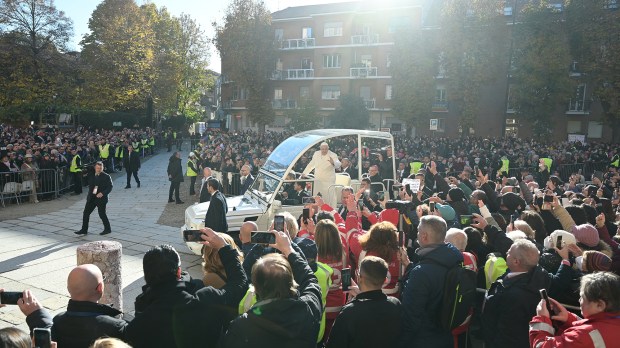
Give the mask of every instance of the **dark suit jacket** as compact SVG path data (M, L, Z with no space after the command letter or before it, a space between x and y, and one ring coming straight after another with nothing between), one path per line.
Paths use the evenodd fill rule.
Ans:
M130 157L129 152L125 152L123 159L123 164L127 172L135 172L139 170L141 166L140 161L140 157L139 153L134 151Z
M248 188L253 184L254 178L251 174L249 174L245 181L241 186L240 193L240 195L243 195Z
M358 171L352 166L350 166L344 170L343 169L343 174L344 172L348 173L351 179L358 179Z
M205 226L210 228L217 232L222 232L224 233L228 231L228 226L226 218L226 214L228 209L225 196L218 190L211 198L209 207L205 216Z
M207 184L206 179L204 183L202 186L200 193L200 203L209 202L211 199L211 195L208 191L207 188ZM223 188L220 182L218 180L218 191L221 192L223 191Z
M94 172L88 175L88 186L89 186L87 198L87 203L94 199L100 201L104 203L108 203L108 194L112 191L113 185L112 180L110 175L102 171L99 176L96 176ZM97 198L93 191L96 185L97 187L97 192L103 194L103 197Z
M303 190L299 192L293 190L291 193L288 193L288 198L284 200L283 204L292 205L298 205L303 203L303 198L305 197L309 197L308 193L304 190Z

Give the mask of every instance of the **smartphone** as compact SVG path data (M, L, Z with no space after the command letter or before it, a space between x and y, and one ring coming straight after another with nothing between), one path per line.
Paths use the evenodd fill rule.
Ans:
M554 315L555 313L556 312L552 311L551 302L550 304L549 298L547 294L546 289L541 289L539 290L541 298L545 300L547 310L548 310L550 316Z
M474 171L474 175L477 177L479 174L479 168L476 164L473 169Z
M460 222L462 226L470 226L473 220L473 216L471 215L461 215L460 218Z
M357 203L358 203L358 208L360 211L364 211L363 210L365 206L363 199L359 199Z
M251 243L258 244L275 244L276 242L275 238L275 234L269 231L256 231L251 233Z
M351 286L351 269L349 268L343 268L341 271L341 277L342 291L349 291L349 287Z
M384 191L380 191L377 193L378 199L379 201L383 201L385 196L385 192Z
M404 231L399 230L398 233L398 243L399 247L405 246L404 245Z
M550 203L554 201L554 196L550 195L545 195L544 198L544 202Z
M17 301L21 298L23 297L23 292L9 292L5 291L1 293L0 294L0 304L13 305L17 305Z
M563 239L562 235L558 235L556 239L556 248L558 249L562 249L562 239Z
M437 203L433 202L429 202L429 206L431 214L433 212L435 212L435 204Z
M306 205L307 204L315 204L316 202L315 198L313 197L303 197L302 200L302 204Z
M302 221L306 224L310 217L310 209L308 208L304 208L302 214Z
M198 242L203 241L201 237L202 233L202 231L198 230L184 230L183 233L183 237L184 241L189 242Z
M277 231L284 231L284 225L285 219L283 215L276 215L274 218L274 229Z
M48 328L34 328L33 333L34 348L50 348L51 346L51 330Z

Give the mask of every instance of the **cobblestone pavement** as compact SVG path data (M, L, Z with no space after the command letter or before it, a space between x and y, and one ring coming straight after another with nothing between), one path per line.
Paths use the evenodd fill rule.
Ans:
M127 177L122 173L113 175L114 186L107 209L113 233L100 237L103 226L96 211L91 216L88 236L79 237L74 234L81 226L82 211L85 205L85 193L80 196L63 196L56 200L34 204L9 205L5 208L0 207L0 288L10 291L32 290L41 303L55 314L64 310L69 298L66 288L67 275L76 264L76 248L84 243L101 240L117 241L123 245L122 267L123 289L123 310L127 318L132 318L134 313L134 301L144 283L142 267L142 256L151 246L164 243L173 245L181 255L182 267L195 277L201 278L200 258L190 252L183 242L180 233L184 209L195 201L195 197L188 197L188 179L181 185L181 198L186 204L167 203L169 185L166 170L170 154L164 150L143 162L139 175L142 185L138 189L133 181L131 189L124 189ZM0 308L0 328L14 326L27 330L24 316L15 305ZM182 157L185 164L188 152L184 151Z

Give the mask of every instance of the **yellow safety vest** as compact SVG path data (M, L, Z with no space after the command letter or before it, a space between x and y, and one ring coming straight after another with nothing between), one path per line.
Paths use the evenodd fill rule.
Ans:
M177 137L177 133L175 132L173 132L173 139L176 139Z
M196 163L190 159L188 159L187 170L187 176L189 177L193 177L198 175L197 172L196 172L190 167L189 163L192 163L194 168L196 167Z
M134 149L134 152L137 152L139 150L140 144L139 142L132 142L132 145Z
M117 146L115 152L115 157L118 158L123 158L123 153L124 151L122 150L122 146Z
M148 148L149 146L147 142L147 139L142 139L141 142L142 147L144 148Z
M77 154L74 156L73 156L70 167L70 172L74 173L77 172L81 172L82 170L77 165L77 160L79 157L79 155Z
M104 146L100 145L98 146L99 148L100 158L105 159L107 159L109 156L109 144L105 144Z
M149 141L149 145L150 147L154 147L155 145L155 138L153 137L151 137Z
M504 173L502 172L508 173L509 171L509 160L507 159L502 159L502 167L500 169L500 173Z
M314 273L317 278L321 288L323 308L323 313L317 342L320 342L324 334L326 322L326 318L325 311L327 295L331 286L332 282L331 278L333 274L333 269L329 266L321 262L317 262L317 271ZM240 315L251 309L253 305L257 303L255 290L252 284L250 285L245 295L242 299L238 307L238 312Z
M410 165L410 170L411 168L410 174L414 174L413 175L417 174L419 170L420 170L423 164L422 162L411 162Z
M548 171L551 172L551 168L553 161L552 159L548 158L542 158L543 161L546 166Z

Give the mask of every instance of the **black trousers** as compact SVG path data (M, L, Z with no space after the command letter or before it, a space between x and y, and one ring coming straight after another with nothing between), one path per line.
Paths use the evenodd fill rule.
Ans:
M82 172L80 171L76 172L73 172L73 177L74 193L79 194L83 193L82 192Z
M197 177L198 176L190 176L190 193L188 193L192 196L195 195L195 185Z
M175 194L175 199L178 203L180 201L179 190L180 186L180 182L178 181L171 181L169 191L169 201L173 200L172 199L173 193Z
M137 184L140 184L140 181L138 177L138 171L131 171L127 170L127 184L126 186L130 187L131 178L132 174Z
M87 201L86 205L83 212L83 216L82 231L88 231L89 221L90 215L96 207L98 210L98 214L102 221L104 226L104 230L111 230L110 223L106 213L106 207L107 203L101 199L94 197L89 201Z

